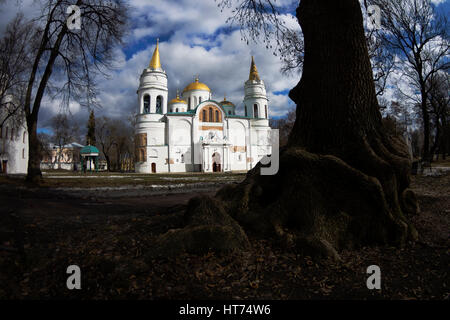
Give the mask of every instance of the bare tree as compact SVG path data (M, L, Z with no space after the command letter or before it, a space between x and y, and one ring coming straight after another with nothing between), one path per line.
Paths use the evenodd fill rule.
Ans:
M5 33L0 41L0 128L7 122L11 120L17 125L22 125L23 115L23 105L25 93L27 73L30 71L29 56L30 43L32 40L28 31L33 25L24 21L23 15L18 14L7 26Z
M55 161L58 165L58 169L62 168L61 167L61 162L65 161L74 160L72 159L63 159L74 155L67 151L67 145L72 142L77 135L77 127L73 125L73 122L69 120L68 116L63 113L59 113L50 119L49 123L51 128L53 132L51 139L52 143L57 147L57 153Z
M430 90L428 98L429 102L430 113L434 123L434 140L430 151L431 157L439 150L445 158L448 137L446 133L449 124L448 119L450 115L450 74L441 72L434 77L429 82Z
M120 119L111 119L107 117L102 117L96 121L96 138L107 164L109 171L120 171L127 164L131 163L132 161L134 149L133 132L133 127L127 122Z
M419 95L404 93L407 97L420 105L422 119L424 131L424 142L422 158L427 161L431 160L430 155L431 121L428 101L432 87L428 85L441 70L448 70L450 66L448 58L449 53L449 27L447 17L443 14L436 13L429 0L401 0L397 1L383 0L371 0L367 1L380 7L382 16L381 22L383 31L379 34L387 48L396 55L401 62L396 66L401 68L405 78L414 91L419 91Z
M286 145L287 144L289 135L292 129L295 122L296 117L296 113L294 108L293 110L290 110L286 116L282 118L278 119L270 119L270 126L279 130L279 134L280 146L282 147Z
M37 46L33 48L31 61L32 66L27 83L24 105L29 135L29 159L27 181L39 181L41 176L37 134L37 121L42 100L45 94L49 94L53 98L60 97L64 107L68 105L71 100L76 100L82 105L97 105L95 82L98 75L105 75L114 60L113 51L116 45L120 44L126 25L128 8L124 0L41 0L42 10L41 15L33 21L36 26L33 32L33 39L36 39ZM70 5L76 5L80 9L81 19L81 29L73 28L77 21L71 15L77 11L67 12ZM55 86L50 86L49 80L54 73Z

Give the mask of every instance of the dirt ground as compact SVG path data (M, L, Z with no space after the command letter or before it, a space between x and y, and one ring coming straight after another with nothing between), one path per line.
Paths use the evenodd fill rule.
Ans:
M67 189L25 187L20 180L0 179L0 299L239 299L450 299L449 267L450 203L450 172L439 176L413 176L413 187L420 201L421 213L411 218L420 234L419 241L407 244L404 248L382 247L362 248L341 253L342 262L337 263L327 259L318 260L295 252L286 252L268 239L258 239L249 235L252 246L249 252L217 255L212 253L201 256L187 254L168 259L150 259L146 253L158 235L179 226L180 216L190 198L201 193L214 194L219 185L197 186L176 191L164 190L159 192L144 190L99 190L71 192ZM82 272L82 290L67 290L67 266L77 264ZM377 265L381 268L382 290L367 290L367 267L371 265Z

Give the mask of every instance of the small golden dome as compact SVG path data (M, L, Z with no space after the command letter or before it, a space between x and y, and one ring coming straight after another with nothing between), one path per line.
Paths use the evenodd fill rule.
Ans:
M234 104L226 99L226 95L224 95L224 100L219 103L222 105L228 105L235 106Z
M169 104L180 103L187 104L187 102L178 98L174 98L176 99L172 99L169 103Z
M176 98L171 100L169 103L170 104L180 103L187 104L187 102L181 99L180 99L178 90L177 89L177 94Z
M198 90L211 91L209 87L205 84L200 82L199 81L198 77L197 77L194 82L185 87L186 88L182 91L184 92L194 90Z

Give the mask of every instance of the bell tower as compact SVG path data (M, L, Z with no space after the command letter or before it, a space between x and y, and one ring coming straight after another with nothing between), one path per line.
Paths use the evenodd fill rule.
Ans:
M245 83L244 90L245 88L245 95L244 99L245 109L245 114L247 117L259 119L268 119L268 101L265 86L263 80L261 80L257 69L254 61L254 57L252 56L249 78Z
M168 81L166 72L162 69L159 50L159 38L158 40L152 58L148 67L144 69L140 77L140 84L137 93L138 94L139 106L138 114L147 114L162 115L167 113L168 86L167 85Z

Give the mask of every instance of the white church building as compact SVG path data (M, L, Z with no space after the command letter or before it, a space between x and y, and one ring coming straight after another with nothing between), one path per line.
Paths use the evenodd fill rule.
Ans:
M13 102L13 97L7 94L2 102L2 107L0 110L0 173L5 174L26 174L28 166L28 134L24 115L22 109L17 109L16 105Z
M260 78L252 56L249 79L244 84L245 95L244 100L245 115L237 115L234 104L224 98L221 102L214 100L210 88L196 78L194 82L186 86L181 95L177 94L175 99L168 101L168 76L161 66L159 50L159 44L157 44L148 68L144 69L140 77L140 83L138 91L139 107L135 129L135 138L136 156L135 171L139 173L195 172L214 172L247 171L254 167L263 156L271 154L268 102L264 82Z

